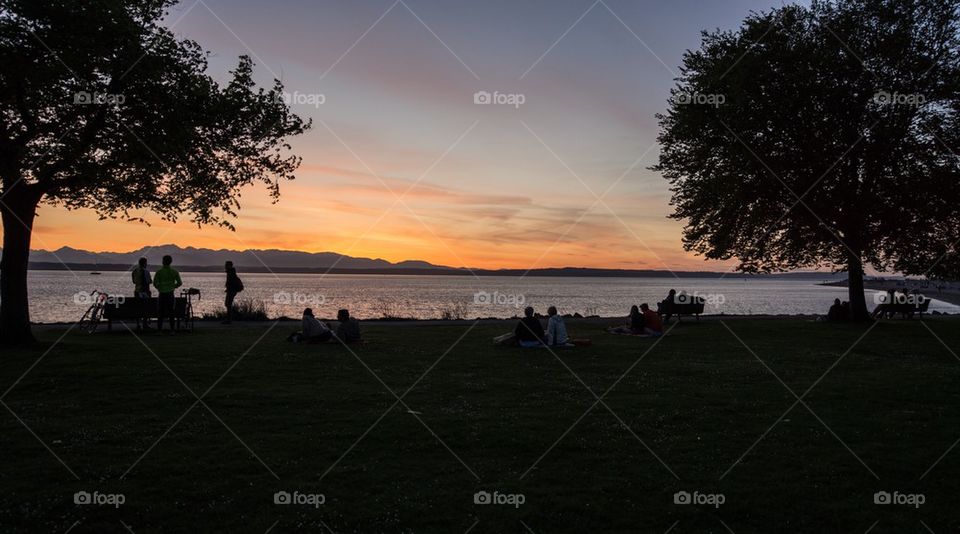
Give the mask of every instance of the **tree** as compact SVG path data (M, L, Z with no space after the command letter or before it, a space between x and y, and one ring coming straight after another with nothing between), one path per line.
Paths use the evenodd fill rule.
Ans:
M95 210L101 217L143 221L130 212L146 209L171 222L184 215L195 223L228 226L239 208L239 189L252 183L264 183L275 200L279 197L279 182L292 178L301 158L291 154L286 139L310 128L284 104L282 84L277 80L269 91L254 85L252 61L244 55L224 86L207 74L207 54L196 42L176 39L161 21L176 0L0 0L0 209L4 232L0 279L0 341L7 344L32 341L27 296L27 270L34 217L39 203Z
M863 281L865 267L917 275L955 276L960 265L957 243L960 238L960 123L960 48L958 44L959 0L815 0L810 7L792 5L749 15L737 32L704 32L700 49L684 54L682 70L666 113L659 116L662 151L656 167L671 182L673 217L685 221L683 246L710 259L738 259L741 272L765 272L824 266L849 273L849 299L855 318L867 318Z

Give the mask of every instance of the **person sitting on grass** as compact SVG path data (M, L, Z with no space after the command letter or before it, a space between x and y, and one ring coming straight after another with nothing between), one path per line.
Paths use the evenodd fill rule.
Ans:
M626 335L640 335L644 334L644 317L637 305L632 305L629 314L629 325L608 328L607 332L615 334Z
M838 297L829 309L826 317L827 321L832 322L839 322L845 320L843 307L840 299Z
M581 338L575 339L569 338L567 332L564 320L562 316L558 314L557 308L551 305L548 309L548 324L546 334L546 341L548 346L557 347L563 347L588 346L592 344L590 338Z
M534 309L528 306L524 311L525 317L520 320L515 329L514 334L518 345L525 348L531 348L543 346L545 338L546 337L540 321L534 315Z
M320 321L315 317L311 308L307 308L303 311L302 324L302 340L307 343L320 343L328 341L333 338L333 333L326 324Z
M563 346L568 344L569 340L563 317L559 315L556 306L550 306L547 313L549 318L546 333L546 343L550 346Z
M336 332L336 336L341 342L348 343L360 342L362 339L359 322L355 319L351 318L347 309L342 309L338 311L337 320L340 322Z
M641 313L643 314L644 324L644 334L655 337L663 336L663 325L657 313L650 309L647 303L640 304Z

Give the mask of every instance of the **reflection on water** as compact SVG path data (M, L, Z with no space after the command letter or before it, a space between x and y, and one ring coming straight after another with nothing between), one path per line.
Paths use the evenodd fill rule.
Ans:
M647 302L654 306L671 288L699 294L707 299L706 314L824 314L834 298L846 299L846 289L820 286L811 281L672 278L475 277L468 276L353 275L241 273L246 289L238 298L263 300L270 317L285 316L299 318L304 307L312 307L319 317L333 318L338 308L348 308L360 319L393 316L417 318L440 318L446 313L467 318L484 317L510 317L522 314L522 308L529 304L544 314L547 306L556 305L561 313L609 316L625 316L631 305ZM29 282L32 320L36 322L68 322L78 320L88 304L76 294L96 289L111 293L133 296L130 274L126 272L104 272L100 275L62 271L30 271ZM185 286L202 289L202 298L194 304L198 313L215 310L223 305L224 274L220 273L181 273ZM934 300L929 310L960 314L960 307Z

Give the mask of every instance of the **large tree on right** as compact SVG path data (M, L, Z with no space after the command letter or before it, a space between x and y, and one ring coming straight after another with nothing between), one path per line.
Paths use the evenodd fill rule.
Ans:
M685 222L684 247L712 259L737 259L743 272L766 272L825 266L848 273L850 306L856 319L868 317L863 285L865 267L887 272L954 278L960 273L960 68L960 0L814 0L809 7L793 5L749 15L737 31L704 32L700 49L687 52L667 112L659 116L661 153L656 167L671 182L673 217Z

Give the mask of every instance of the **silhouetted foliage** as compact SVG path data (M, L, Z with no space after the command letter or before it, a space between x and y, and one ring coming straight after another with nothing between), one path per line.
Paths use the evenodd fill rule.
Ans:
M243 186L262 182L276 200L281 180L292 179L301 159L291 153L285 138L303 133L309 126L285 105L279 80L268 91L254 85L251 59L242 56L227 83L221 86L207 72L207 55L197 42L178 40L161 22L174 0L0 0L0 170L4 240L0 282L0 338L9 343L31 340L27 302L26 273L34 214L39 203L92 209L105 218L140 219L130 212L147 209L172 222L182 215L199 224L227 225L239 208L238 195Z
M229 319L236 321L257 321L261 322L270 320L266 310L266 305L264 301L257 299L242 299L235 302L232 314L228 314L226 309L218 309L212 312L205 312L202 317L205 320L212 320L221 321Z
M667 113L660 116L662 152L657 167L672 184L674 218L686 221L684 247L712 259L739 259L739 270L750 272L827 266L848 272L854 316L866 317L862 280L864 265L918 275L956 276L960 268L957 244L960 234L960 123L960 48L958 44L959 0L840 0L814 1L810 7L792 5L748 16L737 32L704 32L700 49L688 52Z

